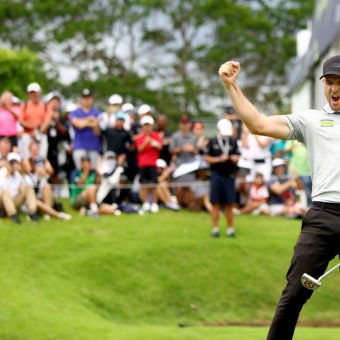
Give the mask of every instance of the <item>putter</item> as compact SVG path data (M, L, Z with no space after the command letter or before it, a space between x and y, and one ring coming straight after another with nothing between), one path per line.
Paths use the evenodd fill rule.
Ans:
M339 263L331 269L317 279L316 279L309 275L305 273L302 275L301 280L301 284L306 288L310 290L314 290L318 289L321 285L321 281L322 279L333 271L340 266L340 263Z

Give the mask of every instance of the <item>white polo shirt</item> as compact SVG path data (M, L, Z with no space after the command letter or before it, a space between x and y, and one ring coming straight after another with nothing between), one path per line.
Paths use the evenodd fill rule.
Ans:
M307 148L308 157L313 185L312 194L313 201L331 202L340 203L340 112L335 112L330 108L329 103L320 110L308 110L288 115L283 116L286 120L290 129L290 133L287 140L297 140L304 143Z
M10 195L13 199L14 198L19 194L19 190L21 185L25 185L25 181L21 175L18 171L15 171L13 175L9 175L8 171L6 167L2 167L1 169L0 167L0 192L2 192L2 190L6 188L10 191Z

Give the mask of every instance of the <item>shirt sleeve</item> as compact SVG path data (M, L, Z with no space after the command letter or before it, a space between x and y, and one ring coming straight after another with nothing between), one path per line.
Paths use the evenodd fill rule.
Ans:
M289 137L288 135L287 140L297 140L304 143L305 141L305 115L301 112L297 113L296 113L288 115L283 115L284 118L289 126L290 132Z

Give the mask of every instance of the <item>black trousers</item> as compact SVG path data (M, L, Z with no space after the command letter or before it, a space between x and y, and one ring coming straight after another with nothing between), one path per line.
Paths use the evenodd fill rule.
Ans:
M278 303L275 314L266 340L288 340L293 338L294 331L298 320L299 314L303 306L311 296L314 291L304 288L299 281L303 273L307 273L313 277L317 278L321 276L326 270L330 260L340 254L340 204L332 203L314 202L312 207L307 213L303 221L300 235L294 249L294 254L288 271L286 276L287 280L287 284Z

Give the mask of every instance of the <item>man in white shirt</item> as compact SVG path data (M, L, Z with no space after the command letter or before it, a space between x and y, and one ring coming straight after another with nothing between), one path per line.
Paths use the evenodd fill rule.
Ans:
M31 221L38 222L37 211L37 203L33 187L27 187L24 179L20 173L19 174L21 158L19 154L12 152L7 155L8 167L2 167L0 170L0 209L4 211L15 223L20 224L21 221L18 215L18 209L23 205L26 200L29 213L28 217Z

